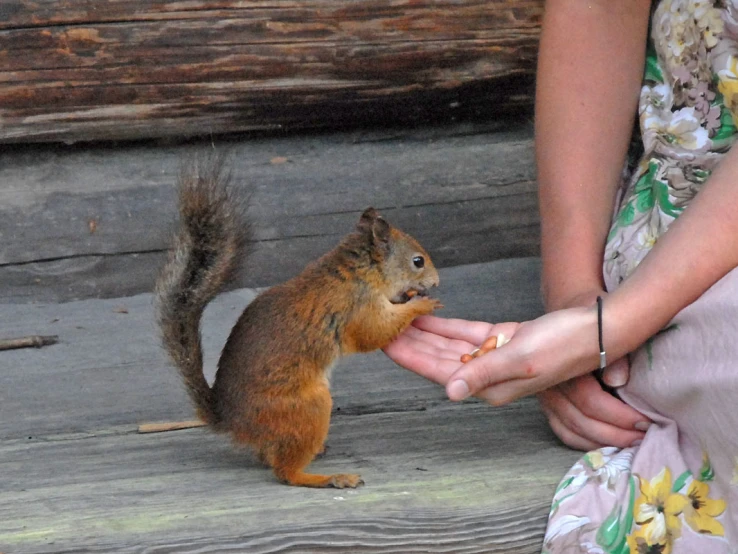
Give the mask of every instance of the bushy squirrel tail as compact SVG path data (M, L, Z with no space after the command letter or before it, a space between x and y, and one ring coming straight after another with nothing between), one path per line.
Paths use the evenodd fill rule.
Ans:
M206 306L224 287L235 274L245 253L244 248L249 232L243 217L245 202L232 195L229 187L230 177L224 170L224 156L211 156L210 158L197 160L183 167L178 181L180 223L174 239L174 248L157 281L155 295L157 317L165 347L182 376L188 392L201 419L211 425L218 424L212 391L204 377L200 328L201 317Z

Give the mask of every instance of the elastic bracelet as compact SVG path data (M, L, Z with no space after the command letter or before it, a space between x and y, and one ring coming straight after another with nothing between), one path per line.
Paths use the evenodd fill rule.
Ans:
M601 296L598 296L597 299L598 323L598 333L600 356L600 364L599 369L603 370L606 366L606 353L604 348L603 339L603 325L602 320L603 304L603 300Z

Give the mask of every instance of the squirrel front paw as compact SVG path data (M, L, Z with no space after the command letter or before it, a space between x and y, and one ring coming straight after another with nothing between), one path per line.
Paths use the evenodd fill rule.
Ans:
M437 298L415 296L405 305L412 309L412 312L415 316L431 314L434 310L444 308L443 304Z

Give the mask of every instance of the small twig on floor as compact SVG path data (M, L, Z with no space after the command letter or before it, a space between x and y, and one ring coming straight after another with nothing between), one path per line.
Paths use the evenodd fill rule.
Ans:
M0 339L0 351L5 350L34 347L39 348L44 346L56 344L58 341L58 336L46 336L35 335L9 339Z
M206 423L200 420L193 420L189 421L170 422L154 423L145 423L138 426L138 433L155 433L178 430L200 427L208 425Z

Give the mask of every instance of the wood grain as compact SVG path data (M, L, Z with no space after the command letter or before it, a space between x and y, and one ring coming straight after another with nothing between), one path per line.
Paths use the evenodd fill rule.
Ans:
M263 129L326 128L446 119L530 108L543 0L402 0L394 3L381 0L290 2L182 2L102 1L41 3L29 0L9 1L0 5L0 142L105 140L198 135Z
M545 419L529 401L498 411L478 404L434 408L421 412L333 417L327 456L311 465L317 471L359 471L367 484L356 491L294 489L278 483L245 452L234 451L227 441L202 429L155 435L123 433L0 442L0 455L4 461L3 482L0 486L0 543L15 553L88 551L119 552L375 552L379 553L454 552L539 554L553 489L579 455L558 445L546 428Z
M282 552L462 553L539 554L551 497L558 481L579 455L557 443L532 399L497 409L475 401L453 404L445 400L442 389L394 365L382 353L348 358L335 369L332 384L335 406L326 456L312 464L316 471L360 471L367 484L357 491L311 490L282 486L246 452L235 449L223 438L200 428L153 435L137 433L138 422L186 420L193 412L186 395L157 341L149 294L133 297L36 305L0 304L0 335L9 328L55 330L61 341L52 349L11 351L0 357L0 459L4 465L0 488L0 550L19 553L70 552L174 553L235 551L259 554ZM441 270L445 315L484 319L525 319L541 314L538 290L539 260L523 259ZM240 311L253 297L254 291L243 289L220 296L206 311L203 332L207 373L211 379L218 351Z
M427 248L438 267L538 255L539 234L531 126L518 123L512 130L460 125L440 131L430 129L398 133L341 133L322 136L223 141L216 147L230 154L234 184L251 195L255 235L254 254L236 286L267 286L296 274L306 264L334 246L354 226L363 208L376 206L389 221L416 237ZM141 145L82 147L44 146L12 147L0 155L0 300L11 302L47 301L130 295L151 290L157 271L163 264L176 218L174 182L181 162L213 147L209 142L170 146Z

